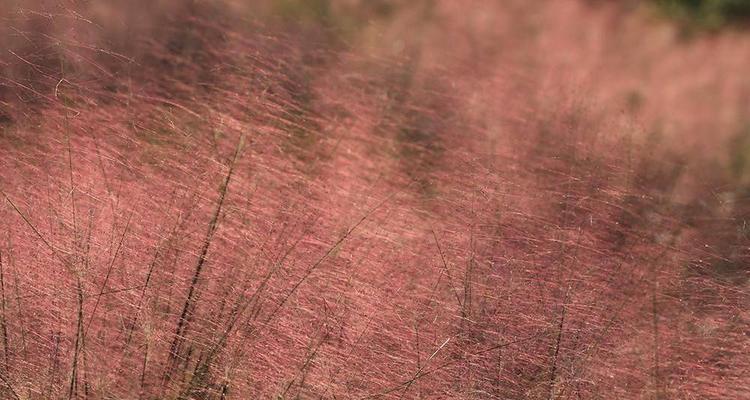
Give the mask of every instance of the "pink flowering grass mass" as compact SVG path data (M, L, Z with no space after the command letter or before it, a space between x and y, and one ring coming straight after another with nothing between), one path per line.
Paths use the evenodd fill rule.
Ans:
M602 3L587 1L330 0L188 1L80 1L6 0L0 8L0 399L555 399L750 399L750 259L747 218L750 208L750 34L740 25L689 33L648 0Z

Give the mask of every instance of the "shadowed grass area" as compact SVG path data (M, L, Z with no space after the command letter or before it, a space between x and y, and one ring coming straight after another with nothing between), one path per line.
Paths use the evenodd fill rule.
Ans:
M662 10L666 14L694 27L699 28L715 30L730 24L737 25L747 25L750 20L750 1L746 0L655 0L655 2Z

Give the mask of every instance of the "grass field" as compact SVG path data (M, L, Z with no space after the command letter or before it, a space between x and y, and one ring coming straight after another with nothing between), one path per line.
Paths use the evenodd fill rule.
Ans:
M0 399L750 399L750 201L750 31L746 31L747 1L589 1L327 0L50 2L41 0L5 0L0 7Z

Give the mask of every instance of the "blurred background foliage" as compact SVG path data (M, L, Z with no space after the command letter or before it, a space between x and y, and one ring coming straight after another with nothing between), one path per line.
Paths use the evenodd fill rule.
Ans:
M695 27L711 29L717 29L725 26L729 24L747 24L750 20L750 0L655 0L655 2L665 14L675 18Z

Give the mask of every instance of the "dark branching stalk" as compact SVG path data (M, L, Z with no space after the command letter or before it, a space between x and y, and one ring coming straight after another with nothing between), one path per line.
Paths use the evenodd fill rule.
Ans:
M131 212L129 216L115 252L110 262L101 288L98 294L93 308L89 317L89 320L85 327L84 334L85 336L89 331L97 310L100 303L101 297L105 294L110 276L117 258L119 254L125 238L128 232L133 213Z
M82 357L84 397L88 398L88 380L86 368L85 334L84 323L84 300L83 285L80 274L77 270L75 275L76 281L77 307L76 333L73 359L71 369L71 376L68 393L68 399L78 398L78 386L79 361ZM90 243L91 219L89 219L88 239L85 244L86 250L80 249L80 245L85 245L78 242L78 235L74 233L75 239L75 260L84 262L86 267L88 267L88 248ZM80 251L87 254L84 261Z
M617 325L618 320L628 304L632 300L628 297L624 297L619 303L612 307L608 313L609 317L600 333L593 339L583 351L583 355L573 362L578 366L573 368L573 380L580 380L576 375L581 374L584 366L588 364L588 361L595 357L603 347L604 340L609 337L610 333ZM665 246L663 250L657 255L649 259L646 264L654 266L661 262L671 249L671 246ZM651 274L645 274L640 276L633 286L638 287L646 280L654 277L653 270ZM566 388L564 386L557 397L562 398Z
M140 287L141 291L134 315L133 320L129 325L123 352L126 353L129 345L131 341L133 332L137 324L141 314L145 297L150 284L155 267L162 253L163 247L169 243L174 237L177 231L182 225L186 218L182 218L182 214L178 219L168 237L164 240L159 242L150 263L144 280L144 284Z
M78 374L78 364L80 352L84 347L84 329L83 322L84 318L83 311L83 302L84 304L82 285L80 278L77 277L76 281L77 303L77 316L76 333L73 358L71 370L71 376L68 393L68 399L72 399L75 395L77 398Z
M412 378L378 393L367 395L359 398L359 400L366 400L378 398L386 396L403 388L411 385L418 380L463 361L465 361L465 358L459 358L444 363L430 369L425 369L425 365L423 365L422 370L417 372ZM501 343L497 345L489 347L474 353L468 354L467 357L474 357L503 348L540 338L549 334L549 331L543 331L534 335L512 341Z
M453 283L453 279L441 246L436 234L434 230L431 230L432 235L439 253L443 266L444 271L448 278L450 287L456 298L457 303L463 311L463 303L459 294Z
M418 371L422 370L421 349L420 343L419 328L419 318L417 317L414 322L415 340L416 366ZM422 398L419 386L417 388L418 398ZM402 394L402 398L406 392L406 388Z
M80 276L71 264L41 233L36 227L17 206L7 195L4 191L0 190L0 194L5 198L14 210L22 219L26 224L61 263L68 272L75 278L76 282L77 312L77 325L73 359L71 373L71 378L68 393L68 399L72 398L76 390L77 384L77 373L79 352L82 347L83 321L83 291Z
M421 358L419 330L420 319L417 315L414 326L416 343L416 361L417 371L414 376L416 378L422 371L426 365L426 361L423 365ZM445 259L443 257L444 269L441 273L433 286L430 296L425 304L425 309L428 309L434 301L436 294L444 272L450 278L450 277ZM404 397L413 383L417 381L414 378L403 390L399 398L400 399ZM456 294L459 305L462 306L461 300L458 296L458 292L454 291L454 294ZM437 238L433 230L433 236L437 244ZM427 359L427 363L432 358L431 357ZM437 248L440 249L439 243ZM442 250L441 252L441 258L442 256Z
M42 242L53 254L61 263L65 267L67 271L73 275L75 275L75 272L68 260L66 260L63 256L41 233L36 227L17 206L7 195L4 191L0 190L0 194L2 194L9 203L14 210L22 219L26 224Z
M311 337L306 356L303 362L300 366L295 374L293 379L287 384L285 389L280 398L286 398L287 393L298 380L297 389L297 393L294 399L299 399L305 382L310 371L310 366L320 350L329 338L333 328L328 321L330 319L336 320L336 314L332 319L326 306L325 319L321 324L321 326L317 333ZM345 296L346 292L340 292L333 306L334 313L340 308L345 308L341 305L345 300ZM346 286L350 286L353 275L351 275ZM316 336L321 336L317 341L314 340Z
M382 200L361 217L354 225L349 228L345 234L340 237L338 241L328 248L328 250L314 263L306 270L304 274L293 286L280 302L267 317L263 325L267 325L295 292L323 262L327 260L340 246L345 241L350 237L352 233L356 230L380 208L394 197L401 192L395 192Z
M139 380L139 385L140 391L139 398L143 398L144 394L145 383L146 377L146 373L149 357L149 345L148 341L145 342L142 363L141 368L141 372Z
M312 337L308 346L304 360L298 368L292 380L289 381L280 397L285 400L287 394L297 381L299 380L298 386L301 388L304 384L306 378L309 371L309 367L317 355L320 349L329 337L330 333L330 328L325 322L322 328L323 332L318 340L314 340L315 336Z
M52 332L51 338L53 343L53 348L52 353L50 357L50 365L48 373L49 379L48 385L45 392L45 398L51 398L53 397L52 393L57 380L57 373L59 369L60 336L59 332Z
M14 387L9 380L4 374L0 372L0 380L5 386L7 390L11 395L14 400L21 400L20 396L19 396Z
M224 329L219 338L199 360L195 367L193 375L187 389L180 396L188 395L197 389L203 383L202 381L209 371L211 365L218 354L224 347L229 337L236 325L248 308L256 304L261 297L271 279L283 266L288 257L297 247L303 238L307 236L314 224L310 224L291 246L290 245L287 249L269 270L264 277L261 283L251 296L247 297L242 296L230 312L227 324ZM252 318L257 317L255 313Z
M9 352L8 337L6 315L6 300L5 291L4 272L3 255L0 250L0 335L2 335L2 339L4 355L4 369L7 371L9 367Z
M463 300L461 303L461 324L462 330L464 325L468 320L472 311L472 275L474 266L476 262L476 257L475 228L473 222L470 227L470 236L469 240L470 254L465 271L464 281ZM472 208L471 212L474 219L476 219L473 203L472 200Z
M321 257L306 270L304 275L295 283L291 289L268 315L261 325L257 325L250 330L250 334L255 334L263 326L267 326L289 299L296 291L319 266L325 261L367 220L378 210L385 204L401 192L397 191L386 197L369 210L353 225L332 245L327 250ZM242 304L238 311L234 313L228 325L217 344L209 353L209 357L206 357L204 364L210 363L216 353L225 343L235 325L248 306L258 301L260 293L277 270L282 266L284 261L291 252L306 234L304 232L295 243L286 252L279 263L272 269L269 272L260 286L248 300ZM258 309L255 315L252 316L254 321L261 309Z
M660 359L659 355L660 349L658 318L659 320L657 297L658 284L657 277L657 270L655 262L652 266L651 304L652 308L652 322L653 344L653 374L654 396L654 400L659 400L662 398L662 394L660 378Z
M187 328L193 313L195 299L195 295L199 281L213 237L218 225L218 222L226 196L231 178L239 155L242 149L244 142L244 134L240 139L237 146L224 181L221 187L218 202L211 219L203 244L191 281L185 301L177 323L173 340L170 349L169 358L165 375L165 381L169 381L172 370L179 357Z
M28 357L27 350L26 330L24 314L24 308L22 300L20 296L20 283L18 275L18 270L11 255L8 257L11 268L12 267L14 287L14 295L16 298L16 313L18 324L20 329L21 343L21 351L24 359ZM13 249L9 240L8 250Z
M449 343L452 338L448 338L433 352L417 370L411 379L407 381L399 398L402 399L406 394L410 388L422 375L424 369L431 360Z
M345 369L344 365L346 365L351 358L355 355L355 351L362 341L364 337L366 332L370 329L373 320L371 315L366 316L366 322L364 327L357 336L350 349L344 359L344 364L336 369L331 376L329 385L327 385L326 390L319 396L318 400L324 400L333 383L337 381L339 374Z
M76 333L73 357L71 368L71 375L68 393L68 400L78 396L77 392L78 388L78 377L79 357L82 352L85 352L84 311L84 304L83 285L81 280L80 271L75 268L75 264L79 263L82 258L80 251L81 244L78 235L77 212L75 197L75 188L74 172L72 158L72 147L69 132L66 136L67 143L70 186L70 202L72 217L73 245L73 254L74 264L70 266L76 281L75 285L77 302L77 312ZM84 388L87 384L84 376ZM69 123L66 114L66 123Z
M566 293L561 308L560 316L557 327L557 335L555 341L554 349L550 371L549 384L549 390L548 399L550 400L554 399L555 386L555 382L557 379L557 371L558 361L564 327L567 306L570 290L570 285L566 291Z

